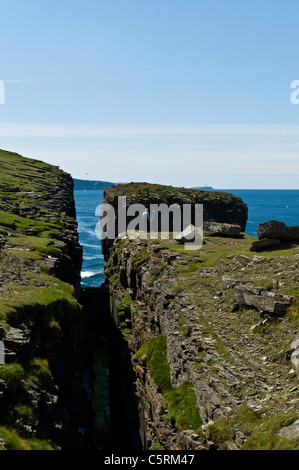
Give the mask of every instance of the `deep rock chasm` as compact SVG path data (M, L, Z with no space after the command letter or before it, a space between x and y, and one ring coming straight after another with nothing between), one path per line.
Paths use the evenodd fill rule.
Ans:
M280 240L274 245L261 244L258 253L251 248L257 239L244 234L248 207L238 198L226 193L179 188L141 183L113 186L104 190L104 200L115 207L117 220L117 197L126 196L128 205L137 202L146 206L156 203L204 204L204 246L199 250L189 251L172 239L127 239L103 240L102 248L105 259L105 284L98 288L80 288L82 252L78 237L72 178L56 167L0 150L0 339L5 348L5 364L0 365L0 448L9 450L98 449L121 451L158 450L213 450L298 449L298 269L299 256L297 240ZM227 232L227 224L240 230Z

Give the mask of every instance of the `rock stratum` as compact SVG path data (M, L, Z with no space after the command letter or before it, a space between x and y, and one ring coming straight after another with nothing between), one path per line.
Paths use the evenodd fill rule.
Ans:
M122 422L124 434L128 435L133 426L138 429L141 448L155 450L216 450L299 449L298 416L298 376L299 278L298 274L299 258L298 244L292 243L274 251L265 250L260 257L251 251L250 247L255 238L238 233L238 237L217 231L204 231L204 244L199 251L187 251L176 240L116 239L111 247L104 244L106 251L105 280L110 299L110 310L119 339L118 399L124 412ZM221 211L221 220L217 220L219 212L205 212L218 223L227 223L244 227L246 211L240 202L229 199L229 212ZM120 188L115 187L105 190L106 201L114 205ZM144 204L155 199L146 185L143 199L137 201ZM136 185L130 185L127 196L130 201L136 202ZM138 408L138 415L131 421L133 402ZM220 204L218 199L208 202L209 209ZM190 194L186 191L186 203Z
M0 448L9 450L54 449L84 449L84 430L87 426L88 408L87 391L85 386L84 369L86 358L86 322L80 302L80 277L82 253L78 238L72 178L58 168L39 161L24 158L11 152L0 151L0 335L1 345L4 349L4 360L0 367Z

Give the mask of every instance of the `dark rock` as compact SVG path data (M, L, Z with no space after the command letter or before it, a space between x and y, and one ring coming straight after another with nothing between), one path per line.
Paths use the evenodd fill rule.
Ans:
M299 226L289 226L291 227L286 226L284 222L280 222L273 220L259 224L257 231L258 238L261 240L266 238L271 239L277 239L285 241L299 240Z
M198 434L191 430L186 430L182 432L181 432L178 437L179 442L183 449L188 450L198 450L196 451L203 450L208 450L206 449L208 448L203 445L202 440Z
M260 251L273 246L280 244L280 240L275 238L264 238L264 239L253 241L250 246L249 249L251 252L254 251Z

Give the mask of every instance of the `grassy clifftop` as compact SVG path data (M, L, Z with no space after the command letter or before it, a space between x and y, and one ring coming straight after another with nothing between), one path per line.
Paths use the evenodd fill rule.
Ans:
M32 441L32 438L39 437L40 423L51 408L55 422L55 410L53 394L57 385L55 381L63 371L58 372L56 362L62 351L66 358L69 352L64 349L63 343L80 315L81 308L76 299L76 292L80 281L81 251L78 241L77 227L73 194L73 179L57 167L35 160L24 158L17 154L0 150L0 337L5 347L5 364L0 365L0 449L51 448L45 441ZM43 431L42 437L52 437Z
M113 198L125 194L132 203L135 199L161 202L180 203L180 201L184 201L184 203L194 203L200 200L209 201L221 200L232 201L241 200L229 193L218 191L201 190L181 187L175 187L167 185L154 184L143 182L145 183L135 183L120 184L109 188L109 198Z
M242 231L244 232L246 226L248 210L247 205L239 198L229 193L218 191L213 191L193 189L146 183L130 183L113 186L104 190L104 200L115 207L117 206L117 198L120 196L126 196L127 200L127 206L136 203L141 204L148 208L152 204L169 204L167 205L177 204L182 207L185 204L203 204L204 220L209 221L213 220L219 222L223 222L240 225Z
M0 320L6 323L10 313L17 307L27 303L31 304L36 298L43 299L42 289L45 293L45 298L51 298L50 289L62 289L65 293L73 290L65 286L52 276L68 240L77 243L76 225L73 216L75 212L72 197L72 181L70 177L57 168L42 162L25 158L10 152L0 151L0 260Z
M51 213L57 209L57 205L62 212L67 212L71 217L75 216L72 200L65 197L69 188L73 189L73 182L71 177L56 167L37 160L26 158L14 153L0 150L0 209L7 212L16 213L27 218L46 217L52 216Z

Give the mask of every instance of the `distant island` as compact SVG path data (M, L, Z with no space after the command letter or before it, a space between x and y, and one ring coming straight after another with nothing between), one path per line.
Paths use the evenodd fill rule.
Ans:
M113 186L117 183L108 182L104 181L94 181L88 180L74 179L74 189L77 190L102 190L109 187Z
M124 183L115 183L104 181L87 180L79 179L73 179L74 183L74 190L102 190L105 188L111 187L120 184L126 184ZM202 190L206 190L213 191L216 189L210 186L203 186L201 187L194 187L190 189Z
M195 187L191 189L204 190L211 190L209 191L214 190L216 189L210 186L205 186L201 187Z

